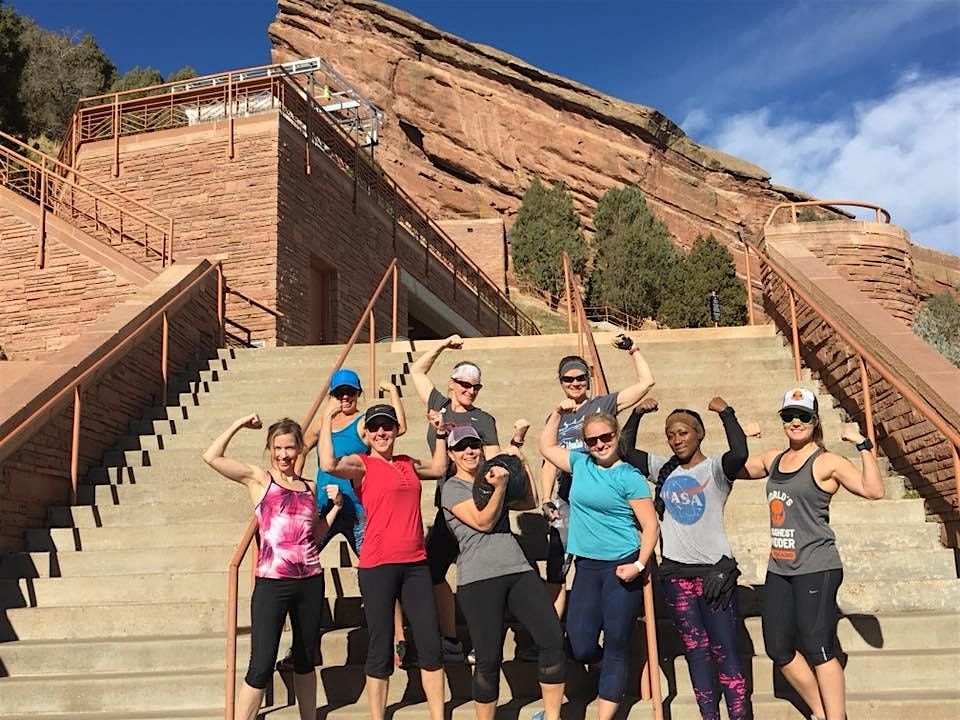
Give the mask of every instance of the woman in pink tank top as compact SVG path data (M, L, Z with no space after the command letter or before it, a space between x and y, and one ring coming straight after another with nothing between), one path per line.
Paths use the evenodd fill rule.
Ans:
M246 486L258 521L261 548L256 569L256 580L251 602L251 659L236 705L235 718L249 720L255 718L273 673L284 620L289 613L293 634L294 688L301 720L314 720L317 711L316 700L315 649L320 629L322 603L324 599L324 579L316 539L326 534L342 503L342 497L336 485L328 485L323 490L334 504L325 518L317 518L316 484L299 476L295 468L304 446L301 428L294 420L283 419L268 428L266 448L271 463L268 469L224 457L227 446L238 430L263 428L259 416L252 414L236 420L203 454L204 462L225 477Z

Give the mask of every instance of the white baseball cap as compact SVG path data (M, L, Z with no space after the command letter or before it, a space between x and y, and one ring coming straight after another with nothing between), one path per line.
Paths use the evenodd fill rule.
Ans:
M788 409L794 409L805 410L816 414L818 411L818 402L815 395L811 390L804 388L796 388L786 392L784 395L781 410Z

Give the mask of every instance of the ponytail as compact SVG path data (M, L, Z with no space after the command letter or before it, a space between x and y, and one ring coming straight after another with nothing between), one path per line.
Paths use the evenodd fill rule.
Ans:
M656 481L655 485L654 506L660 520L663 521L665 510L665 503L661 496L662 490L666 480L673 471L681 465L681 461L677 455L673 455L661 468Z

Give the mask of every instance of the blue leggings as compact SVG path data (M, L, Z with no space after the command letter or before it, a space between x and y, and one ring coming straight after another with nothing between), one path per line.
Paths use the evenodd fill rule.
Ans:
M746 720L750 715L746 682L738 649L737 632L737 605L735 592L728 608L713 609L703 598L703 577L682 578L670 577L662 580L665 603L682 641L696 700L703 720L720 720L719 702L721 689L725 699L730 720Z
M628 583L622 582L615 574L616 566L636 560L637 552L628 557L613 561L594 560L580 557L576 559L576 570L567 606L567 632L573 656L579 662L591 663L602 660L599 682L599 698L620 704L624 696L631 652L633 631L642 606L642 583L640 578ZM605 642L601 651L599 637L602 630Z

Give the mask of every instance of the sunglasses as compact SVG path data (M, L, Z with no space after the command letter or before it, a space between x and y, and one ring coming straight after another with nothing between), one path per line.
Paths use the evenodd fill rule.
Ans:
M816 416L814 413L808 411L792 410L782 410L779 415L784 424L788 424L798 419L802 424L810 424Z
M607 444L611 443L616 436L616 432L607 432L599 435L587 437L584 438L585 444L589 447L594 447L600 442Z
M330 395L339 400L345 398L349 398L358 397L359 391L353 388L347 387L340 387L333 390Z
M471 389L478 393L482 389L483 385L479 383L475 384L470 383L465 381L454 379L455 383L465 390L469 390Z
M371 432L375 432L382 429L388 432L391 432L395 430L397 426L395 422L388 420L377 420L375 419L366 424L366 429Z
M561 383L566 384L570 384L578 382L583 383L587 381L587 375L583 374L573 376L562 376L559 378Z
M482 441L478 438L465 438L452 447L451 449L456 452L462 452L468 449L474 450L478 450L482 448Z

